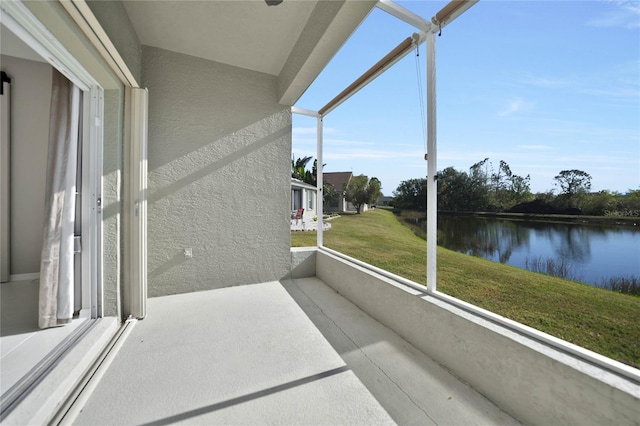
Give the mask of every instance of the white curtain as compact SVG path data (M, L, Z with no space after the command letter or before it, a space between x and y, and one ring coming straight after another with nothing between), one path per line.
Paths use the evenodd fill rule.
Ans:
M81 101L80 90L54 68L53 72L46 188L44 235L41 259L39 301L39 328L46 328L66 324L72 320L74 308L74 234L77 155L80 126L80 105Z

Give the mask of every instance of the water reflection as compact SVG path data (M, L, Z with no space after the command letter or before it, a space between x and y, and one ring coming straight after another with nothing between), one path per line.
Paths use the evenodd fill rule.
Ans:
M564 224L544 222L515 221L487 218L456 216L439 216L438 221L438 245L466 254L485 258L523 268L538 270L531 265L555 262L556 266L561 265L568 271L568 278L595 284L614 275L640 276L640 233L636 228L622 227L610 227L574 224Z
M444 216L438 218L438 244L445 247L465 254L497 260L502 263L508 263L514 250L520 247L529 245L530 233L523 226L517 226L515 222L507 221L499 221L481 218Z

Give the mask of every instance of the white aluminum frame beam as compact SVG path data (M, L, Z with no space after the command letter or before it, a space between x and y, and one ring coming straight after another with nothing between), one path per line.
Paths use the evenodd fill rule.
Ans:
M125 177L125 186L129 195L124 199L125 209L125 220L123 225L125 230L124 265L125 286L123 291L125 316L142 320L146 315L147 285L147 176L148 150L148 89L125 87L125 163L127 167L127 173Z
M384 57L364 73L357 79L324 106L317 111L321 116L325 116L332 111L349 98L359 91L384 72L407 55L418 45L424 41L424 33L415 33L408 37L400 43Z
M447 25L454 21L458 17L480 0L453 0L440 10L432 19L432 31L439 31Z
M85 0L59 0L61 5L81 29L103 58L125 86L129 86L133 88L139 88L140 86L118 51L89 7Z
M323 247L323 225L324 221L323 200L324 195L323 188L323 117L318 114L317 121L317 168L316 166L317 174L317 191L318 195L317 200L317 224L318 228L317 233L317 247Z
M318 118L320 115L319 113L314 111L297 107L293 106L291 108L292 113L309 116Z
M437 234L437 134L436 69L435 34L480 0L453 0L433 16L431 23L390 0L379 0L377 7L420 30L420 34L416 33L406 39L324 106L316 112L292 106L292 112L315 117L318 121L317 133L318 189L320 196L318 202L318 246L323 247L322 226L323 222L322 185L322 118L332 111L404 57L413 49L426 40L427 44L427 118L427 233L427 292L432 293L436 292Z
M437 125L436 78L435 33L429 32L426 39L427 45L427 109L426 113L427 127L427 204L427 252L426 269L427 291L431 293L436 292L437 248L437 139L437 134L436 123Z
M317 247L323 247L323 224L324 220L323 203L323 152L323 126L322 115L317 112L311 110L295 107L291 107L292 114L293 113L317 118L317 151L316 155L317 161L317 192L318 194L316 206L317 212L317 224L318 228L317 235Z
M429 22L418 15L390 0L379 0L376 6L380 9L405 22L421 31L428 31L432 28Z

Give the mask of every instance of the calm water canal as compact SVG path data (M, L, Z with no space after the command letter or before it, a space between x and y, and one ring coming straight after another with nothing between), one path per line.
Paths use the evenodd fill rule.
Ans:
M622 275L640 277L640 226L629 226L607 227L595 225L561 224L541 222L516 221L488 218L451 216L438 216L438 244L449 249L522 268L544 272L540 268L540 264L547 264L550 258L555 267L561 265L568 271L568 278L594 285L598 285L611 277Z

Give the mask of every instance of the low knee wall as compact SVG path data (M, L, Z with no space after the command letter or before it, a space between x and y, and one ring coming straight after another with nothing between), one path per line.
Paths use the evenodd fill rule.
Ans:
M316 257L317 247L297 247L295 248L291 248L291 264L288 276L282 278L303 278L316 276Z
M480 315L472 309L464 309L464 303L452 304L446 295L428 294L391 277L379 274L342 256L320 249L316 255L316 276L365 312L388 327L485 396L506 412L527 424L597 424L640 425L640 371L591 352L591 356L617 367L610 369L586 360L534 337L540 332L521 325L510 327L491 320L491 315Z

